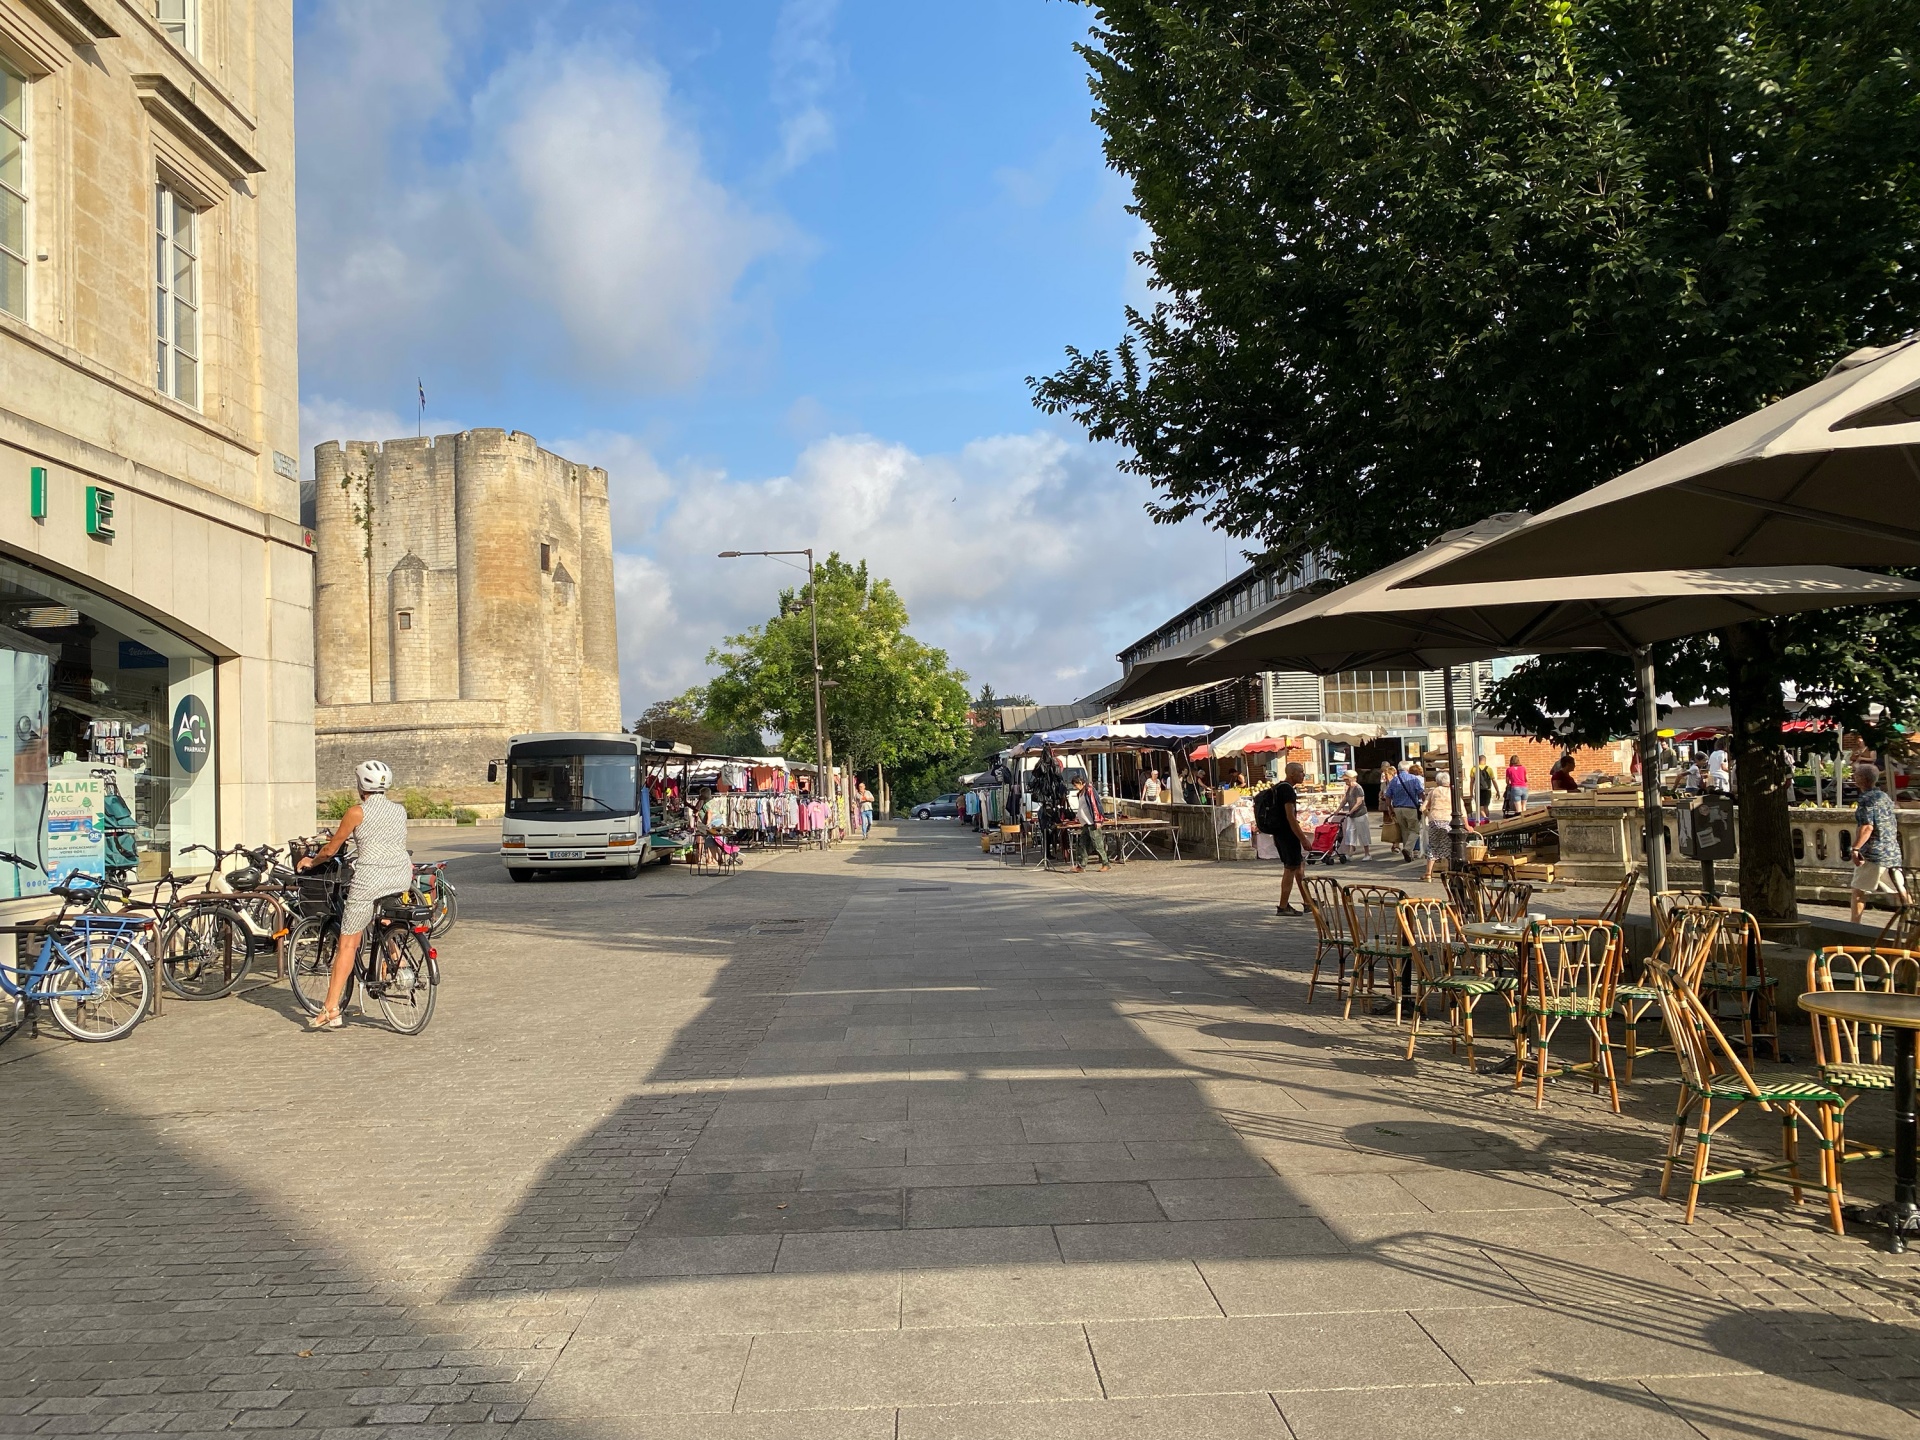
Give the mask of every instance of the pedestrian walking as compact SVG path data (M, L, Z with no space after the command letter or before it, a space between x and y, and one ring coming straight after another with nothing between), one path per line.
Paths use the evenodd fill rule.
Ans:
M1269 787L1256 799L1256 825L1272 839L1283 867L1282 884L1277 913L1284 915L1303 915L1305 910L1290 903L1296 883L1304 890L1305 848L1311 841L1299 817L1297 785L1305 778L1305 767L1296 761L1286 765L1284 780Z
M354 867L340 923L340 934L324 1006L308 1023L308 1030L337 1030L344 1025L341 1009L361 937L372 920L377 902L399 895L412 887L415 873L407 844L407 817L404 808L387 797L394 776L385 763L369 759L356 769L359 801L349 808L321 850L298 861L297 869L305 871L334 858L351 837L354 843Z
M1071 813L1080 821L1084 838L1099 858L1101 872L1111 870L1111 864L1099 826L1102 817L1096 796L1089 786L1083 772L1075 775L1072 784ZM1085 867L1076 861L1072 868L1078 872Z
M1401 862L1410 864L1420 839L1421 805L1425 792L1425 785L1415 766L1403 759L1383 792L1383 804L1390 806L1400 831Z
M1892 797L1877 785L1881 776L1877 766L1862 762L1854 768L1854 779L1860 793L1855 810L1856 833L1851 858L1855 867L1850 889L1851 920L1859 923L1869 895L1891 892L1902 907L1907 903L1898 833L1898 814Z
M862 838L866 838L870 833L873 822L876 802L873 794L862 779L857 786L856 797L859 807Z
M1372 835L1371 821L1367 805L1365 789L1358 777L1357 771L1349 770L1346 776L1346 788L1337 811L1342 824L1341 854L1350 859L1357 853L1363 858L1370 858Z
M1150 770L1142 786L1140 797L1143 803L1161 803L1163 796L1162 784L1157 769Z
M1474 771L1474 787L1472 794L1477 803L1474 809L1479 823L1486 824L1491 818L1493 801L1499 796L1499 786L1491 762L1483 755Z
M1422 802L1422 811L1425 822L1424 837L1427 854L1423 880L1431 881L1436 864L1444 866L1451 858L1452 812L1453 799L1449 772L1444 768L1437 768L1431 785L1427 785Z
M1529 784L1527 769L1517 755L1510 759L1505 774L1506 788L1503 800L1503 815L1509 817L1521 814L1527 807Z

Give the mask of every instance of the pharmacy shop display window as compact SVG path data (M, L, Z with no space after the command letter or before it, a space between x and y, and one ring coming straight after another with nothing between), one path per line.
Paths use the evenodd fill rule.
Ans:
M209 869L209 856L183 853L188 845L216 843L216 772L213 657L150 620L78 586L0 557L0 715L11 721L11 754L0 761L0 847L39 862L40 875L0 866L0 899L41 893L48 882L78 871L144 880L172 870L194 872Z

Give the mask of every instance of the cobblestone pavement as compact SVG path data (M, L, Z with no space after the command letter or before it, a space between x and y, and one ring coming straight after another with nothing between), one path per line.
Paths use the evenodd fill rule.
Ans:
M1271 872L1188 862L1073 876L1003 870L955 826L901 824L855 850L762 857L735 879L653 870L635 880L507 885L480 837L430 836L454 862L465 914L443 946L446 981L432 1028L408 1041L367 1020L328 1036L298 1031L284 986L168 1013L117 1046L15 1040L0 1058L0 1433L386 1432L423 1438L508 1424L543 1437L874 1437L1607 1436L1920 1436L1920 1270L1861 1239L1826 1236L1815 1212L1753 1187L1715 1187L1692 1228L1652 1192L1672 1069L1647 1067L1616 1118L1580 1084L1555 1085L1542 1112L1428 1040L1410 1065L1392 1024L1303 1003L1311 930L1273 914ZM1865 1194L1884 1182L1870 1162L1847 1179ZM1764 1116L1741 1140L1761 1152L1774 1134Z

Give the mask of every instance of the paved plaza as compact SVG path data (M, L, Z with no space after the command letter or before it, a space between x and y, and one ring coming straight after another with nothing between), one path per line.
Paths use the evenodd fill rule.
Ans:
M957 825L902 823L844 850L761 856L731 879L652 869L637 879L508 885L482 831L416 832L420 852L454 855L464 915L442 946L444 985L431 1029L409 1041L364 1020L335 1035L301 1032L284 985L167 1013L115 1046L15 1039L0 1058L0 1432L39 1435L261 1431L436 1436L506 1425L552 1440L1057 1440L1275 1437L1920 1438L1920 1267L1861 1238L1825 1234L1822 1207L1743 1185L1709 1189L1693 1228L1654 1194L1672 1064L1646 1064L1616 1118L1580 1081L1553 1085L1542 1113L1500 1077L1470 1075L1435 1037L1409 1065L1393 1023L1304 1002L1311 927L1273 914L1274 871L1189 861L1070 876L1005 869ZM1885 1189L1885 1164L1858 1164L1847 1180L1868 1198ZM1778 1129L1761 1115L1739 1141L1763 1155Z

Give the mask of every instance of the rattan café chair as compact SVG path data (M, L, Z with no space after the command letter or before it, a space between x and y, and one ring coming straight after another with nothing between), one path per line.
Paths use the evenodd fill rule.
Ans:
M1337 880L1323 876L1308 876L1303 880L1302 889L1306 906L1315 924L1316 948L1306 999L1311 1005L1323 962L1331 956L1335 966L1333 981L1336 999L1343 1000L1347 993L1353 941L1342 886Z
M1602 1074L1607 1081L1613 1111L1620 1109L1609 1030L1623 947L1620 927L1597 919L1532 923L1521 941L1520 1025L1514 1029L1516 1060L1514 1087L1519 1089L1528 1059L1535 1065L1535 1109L1542 1109L1552 1040L1564 1022L1576 1022L1588 1031L1593 1090L1597 1095Z
M1843 1110L1864 1092L1892 1092L1895 1072L1885 1061L1882 1027L1825 1016L1812 1016L1812 1040L1815 1064L1821 1081L1842 1096ZM1808 957L1808 990L1920 994L1920 954L1904 949L1844 946L1823 948ZM1889 1151L1857 1144L1838 1153L1841 1161L1884 1157Z
M1723 920L1730 913L1708 905L1673 909L1655 948L1654 958L1665 963L1689 990L1697 991L1699 979ZM1614 998L1622 1019L1624 1035L1622 1083L1631 1084L1637 1058L1673 1048L1671 1040L1664 1047L1640 1047L1639 1028L1645 1017L1659 1006L1659 993L1644 972L1636 983L1617 985Z
M1711 1006L1729 1002L1736 1007L1748 1064L1756 1063L1756 1042L1764 1037L1776 1063L1780 1058L1777 981L1765 971L1760 927L1755 917L1741 909L1724 910L1722 924L1707 955L1697 990Z
M1450 903L1435 899L1408 899L1398 907L1398 920L1412 959L1413 1011L1405 1058L1412 1060L1425 1004L1431 994L1438 993L1445 997L1448 1009L1450 1051L1457 1054L1464 1043L1468 1070L1474 1069L1473 1010L1479 999L1498 990L1498 981L1471 968L1471 952L1461 928L1460 918Z
M1834 1233L1844 1233L1839 1160L1844 1138L1844 1100L1823 1081L1777 1076L1759 1082L1742 1064L1705 1003L1662 960L1649 963L1649 978L1658 992L1680 1063L1681 1087L1662 1171L1660 1197L1668 1196L1674 1167L1683 1150L1688 1122L1696 1109L1699 1114L1683 1222L1691 1224L1702 1185L1737 1179L1786 1182L1798 1203L1809 1188L1826 1194ZM1709 1173L1711 1140L1750 1104L1782 1116L1782 1164ZM1798 1131L1803 1120L1814 1124L1820 1156L1819 1181L1810 1185L1799 1172ZM1725 1107L1716 1121L1715 1106Z
M1371 1000L1376 990L1376 969L1383 965L1387 968L1389 994L1399 996L1399 969L1407 960L1409 954L1398 923L1397 906L1407 898L1404 889L1377 885L1349 885L1342 888L1352 945L1352 968L1342 1016L1350 1016L1353 998L1362 992Z

